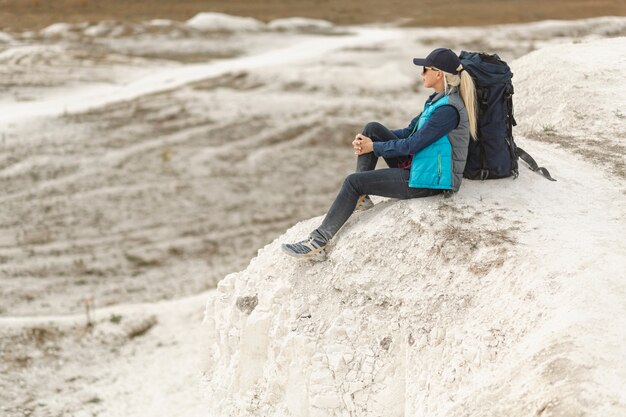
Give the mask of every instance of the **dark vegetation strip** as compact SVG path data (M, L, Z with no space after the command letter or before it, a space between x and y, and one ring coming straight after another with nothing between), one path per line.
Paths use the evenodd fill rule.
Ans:
M525 22L549 19L575 19L598 16L626 16L626 3L618 0L529 0L525 1L507 0L477 0L473 1L459 0L442 1L436 0L194 0L109 0L105 1L91 0L0 0L0 29L18 31L39 29L56 22L74 23L87 21L116 20L136 22L159 18L164 18L181 21L188 19L199 12L219 12L241 16L250 16L265 21L280 18L297 16L330 20L338 24L355 24L398 21L411 26L471 26L491 24Z

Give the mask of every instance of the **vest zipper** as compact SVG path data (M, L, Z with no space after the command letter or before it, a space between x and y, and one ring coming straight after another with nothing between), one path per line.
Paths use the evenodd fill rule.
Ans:
M437 184L440 184L440 182L442 174L442 170L441 155L439 151L437 155L438 167L438 177Z

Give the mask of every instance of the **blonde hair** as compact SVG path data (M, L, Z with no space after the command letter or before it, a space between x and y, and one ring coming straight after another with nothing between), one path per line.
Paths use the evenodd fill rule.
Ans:
M461 99L463 100L468 115L469 123L470 136L476 140L477 136L476 92L473 80L467 71L464 71L462 65L457 68L458 74L453 74L442 71L444 75L444 83L445 93L448 94L449 89L452 87L459 87Z

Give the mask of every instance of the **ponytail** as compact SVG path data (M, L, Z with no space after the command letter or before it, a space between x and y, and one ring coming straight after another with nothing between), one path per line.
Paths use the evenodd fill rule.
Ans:
M445 86L446 94L449 87L454 87L459 86L460 95L462 100L463 101L468 115L470 135L473 139L477 139L477 129L476 96L475 86L473 80L467 71L465 71L461 65L457 68L458 74L451 74L444 71Z
M460 77L461 77L460 84L460 94L467 110L470 128L470 134L472 138L477 139L477 127L476 104L476 92L474 83L469 73L461 68Z

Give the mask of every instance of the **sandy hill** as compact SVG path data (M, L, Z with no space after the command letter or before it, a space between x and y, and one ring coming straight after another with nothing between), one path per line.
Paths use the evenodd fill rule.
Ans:
M486 182L466 181L454 199L433 198L407 201L378 199L375 208L353 216L334 240L326 262L298 262L281 254L279 244L304 238L322 219L316 218L299 223L263 249L244 271L226 276L208 302L205 320L211 343L206 374L206 390L216 415L243 416L563 416L584 415L623 416L626 404L626 330L621 324L626 314L626 241L624 179L618 168L623 162L623 98L615 92L624 90L625 72L614 52L626 45L625 37L545 48L515 61L518 119L530 121L518 131L517 142L551 170L558 182L550 182L523 168L520 178ZM600 152L590 156L584 149Z

